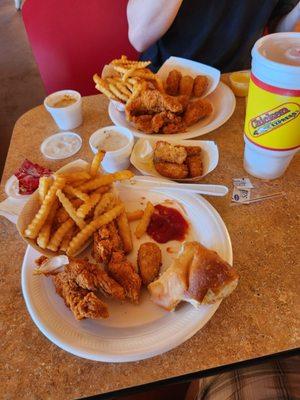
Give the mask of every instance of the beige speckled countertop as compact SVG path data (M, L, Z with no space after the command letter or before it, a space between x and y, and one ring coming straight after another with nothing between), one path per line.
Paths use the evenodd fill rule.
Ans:
M223 302L214 316L205 327L189 340L172 351L144 361L121 364L108 364L90 361L75 357L52 344L37 328L30 318L22 296L20 281L20 270L26 246L19 236L14 225L0 216L0 286L1 300L0 304L1 356L1 399L71 399L113 391L217 367L293 349L299 346L299 302L299 262L297 265L297 239L299 231L299 190L296 194L297 182L299 187L299 157L295 157L284 176L279 179L267 182L251 178L258 193L285 191L287 196L249 205L231 206L229 195L223 198L209 198L210 202L218 211L227 225L233 245L234 263L241 277L239 286L231 296ZM42 105L21 116L15 126L2 181L1 200L5 197L3 193L3 184L22 162L25 157L55 170L66 162L56 162L44 159L38 148L45 138L59 130ZM243 169L243 128L245 99L238 99L236 109L231 119L220 128L202 138L209 140L215 140L219 146L220 158L217 168L206 178L205 182L226 184L232 191L232 177L248 176ZM107 113L107 100L101 95L83 98L84 124L75 130L83 137L83 148L73 158L90 159L91 155L88 145L88 138L96 129L111 123Z

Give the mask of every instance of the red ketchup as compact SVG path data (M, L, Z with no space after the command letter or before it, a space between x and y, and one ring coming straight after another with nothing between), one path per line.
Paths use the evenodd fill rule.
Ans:
M152 215L147 230L148 235L152 237L156 242L161 243L165 243L172 240L176 240L180 241L184 240L184 239L189 227L188 223L181 214L180 212L173 208L168 207L161 205L155 205L155 211Z

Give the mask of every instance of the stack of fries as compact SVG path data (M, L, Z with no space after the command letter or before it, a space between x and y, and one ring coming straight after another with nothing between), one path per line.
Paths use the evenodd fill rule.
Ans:
M126 104L136 98L145 85L152 84L157 89L162 92L164 92L164 88L162 82L158 77L158 76L146 68L152 61L134 61L128 60L126 56L122 55L120 59L113 60L109 65L112 65L115 72L114 76L102 78L97 74L93 75L93 79L96 84L96 88L104 94L110 99L118 101Z
M99 173L99 167L105 153L99 150L88 170L69 173L57 173L52 177L41 177L38 190L40 205L39 210L25 230L24 236L35 241L40 248L50 250L54 252L63 252L70 256L78 255L95 231L104 225L118 218L118 224L126 227L127 220L134 220L141 217L140 212L126 215L124 205L112 191L111 186L115 181L129 179L134 175L131 171L125 170L105 175ZM125 223L123 218L119 218L123 213L127 217ZM126 246L131 247L130 242Z

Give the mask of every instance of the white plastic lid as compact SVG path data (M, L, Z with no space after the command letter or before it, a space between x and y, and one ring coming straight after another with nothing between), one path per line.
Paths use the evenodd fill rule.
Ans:
M67 132L63 132L55 134L45 139L41 146L41 151L46 158L53 159L64 159L69 157L77 153L80 149L82 145L82 141L81 137L77 134L68 130Z

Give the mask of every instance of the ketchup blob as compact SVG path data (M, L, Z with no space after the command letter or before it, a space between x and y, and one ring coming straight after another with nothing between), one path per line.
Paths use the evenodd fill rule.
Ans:
M184 240L186 234L189 226L188 223L181 214L180 212L173 208L168 207L158 204L160 205L155 205L155 210L151 217L147 230L148 235L152 237L156 242L161 243L165 243L172 240L176 240L180 241Z

